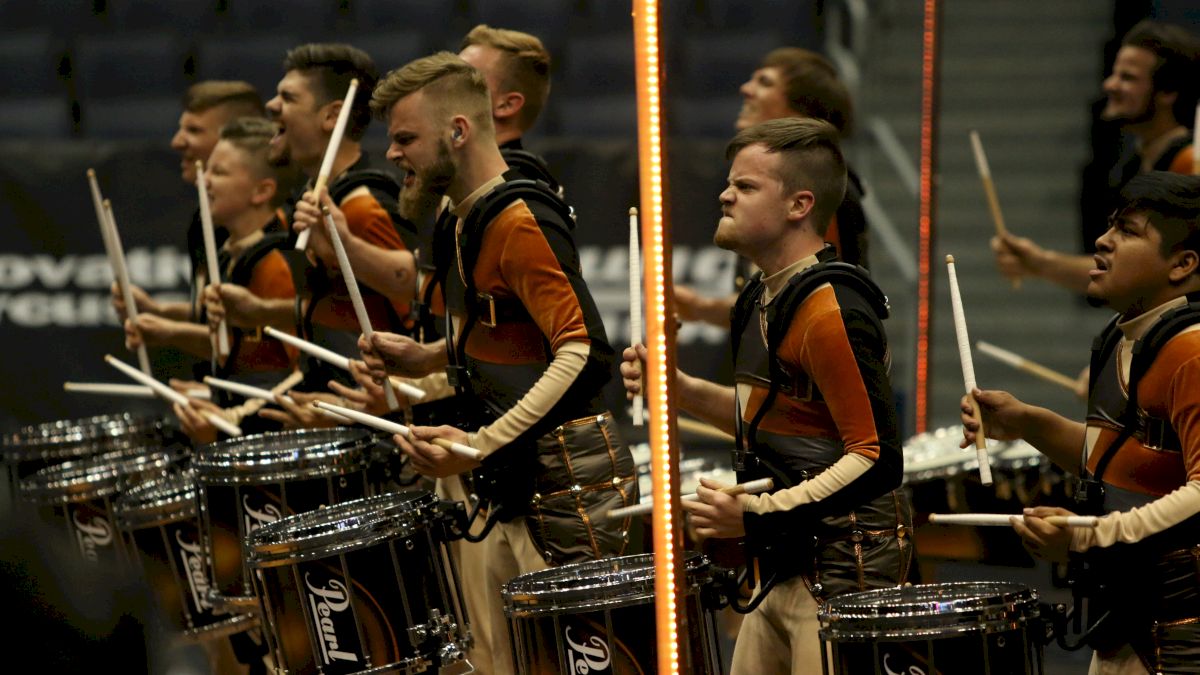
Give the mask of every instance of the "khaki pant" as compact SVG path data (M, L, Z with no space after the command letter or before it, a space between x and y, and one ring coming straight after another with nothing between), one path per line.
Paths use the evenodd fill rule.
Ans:
M760 605L743 620L734 648L731 675L811 675L821 673L821 646L818 635L817 604L801 577L795 577L774 587Z
M1148 672L1130 645L1125 645L1120 651L1108 657L1102 657L1094 652L1087 675L1148 675Z

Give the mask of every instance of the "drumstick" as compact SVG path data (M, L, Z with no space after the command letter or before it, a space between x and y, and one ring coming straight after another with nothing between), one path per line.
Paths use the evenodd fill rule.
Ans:
M636 208L629 208L629 291L630 313L630 336L631 346L635 346L642 341L642 288L643 284L640 255L640 234L638 224L638 212ZM644 423L644 396L639 393L634 395L632 402L632 424L641 427Z
M1022 514L987 514L979 513L957 514L942 514L934 513L929 515L929 522L934 524L984 526L1011 526L1013 518L1022 518ZM1048 516L1041 518L1050 524L1059 527L1076 527L1093 528L1097 526L1098 518L1094 516Z
M105 355L104 360L124 373L132 379L152 388L157 394L171 402L184 406L190 407L190 402L188 398L150 376L144 374L118 359L110 355ZM212 411L196 410L199 414L215 427L230 436L240 436L244 433L240 428Z
M208 272L208 284L220 284L221 278L215 240L215 235L211 212L211 208L204 175L204 168L202 160L197 160L195 164L196 174L196 186L198 195L200 218ZM227 357L230 352L228 329L226 321L223 317L217 329L216 338L217 354L221 357Z
M138 314L119 233L116 226L110 200L101 198L94 171L89 169L89 180L93 187L93 198L101 200L98 212L102 237L113 270L113 274L121 291L128 319L135 320ZM138 361L143 373L152 375L150 363L146 346L142 343L137 350Z
M677 417L677 425L680 431L686 431L698 434L715 440L728 441L734 440L733 436L718 428L704 422L682 417Z
M1192 175L1200 175L1200 104L1198 102L1194 119L1192 149Z
M356 422L387 432L411 438L411 428L386 419L344 407L320 401L314 401L313 405L318 408L339 414ZM483 453L479 450L466 445L441 438L434 438L430 442L468 459L479 461L483 460Z
M63 389L67 392L108 395L139 398L153 398L157 395L150 387L142 385L99 383L80 383L67 381L63 383Z
M325 348L282 331L267 326L263 328L264 334L279 340L331 365L346 371L350 371L350 359ZM389 378L392 385L401 393L413 400L419 400L425 396L425 391L413 385L396 378Z
M261 399L268 402L273 402L275 398L276 394L272 391L251 385L209 376L205 376L203 381L212 387L223 390L248 398L252 398ZM288 396L280 394L281 397L294 405L295 401Z
M323 209L325 222L338 263L363 335L370 343L373 333L370 317L365 307L353 270L337 229L336 225L327 209ZM400 407L389 378L388 383L384 384L385 399L389 410L395 410Z
M342 105L337 119L312 191L318 200L321 192L328 182L339 147L342 140L359 83L356 77L350 81L346 94L342 101ZM305 250L312 231L307 229L300 233L295 244L295 250Z
M1019 370L1026 372L1063 387L1075 391L1076 383L1074 378L1022 357L1015 353L1001 348L984 341L977 341L976 346L979 351Z
M997 236L1004 238L1007 234L1007 231L990 170L989 164L977 131L971 130L969 135L978 172L983 185ZM1020 277L1011 278L1013 289L1020 289Z
M773 480L768 477L718 489L722 493L733 496L744 494L755 494L773 489ZM629 516L636 516L650 513L653 509L653 503L642 503L608 511L606 517L611 520L623 518ZM700 500L696 493L681 495L681 500L692 501Z
M976 383L970 351L968 334L958 285L953 255L946 255L953 316L966 393L971 404L973 417L978 425L976 436L976 448L982 485L992 485L992 480L989 459L986 448L986 441L982 413L972 393L976 387Z

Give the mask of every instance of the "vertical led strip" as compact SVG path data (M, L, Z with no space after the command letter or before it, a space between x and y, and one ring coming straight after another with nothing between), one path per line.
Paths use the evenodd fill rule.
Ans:
M928 398L930 382L931 289L931 268L936 191L935 178L936 168L937 104L939 92L939 0L925 0L922 33L921 99L918 246L918 299L917 312L916 377L914 392L915 431L920 434L926 430L928 418Z
M645 381L653 492L653 541L655 561L655 607L656 611L658 674L680 673L679 625L676 578L680 567L680 541L676 529L680 514L677 455L673 446L676 432L673 395L675 336L672 302L669 228L665 212L665 168L663 155L661 78L662 68L658 0L633 0L638 119L638 142L642 240L644 249L643 276L645 287L645 325L648 354Z

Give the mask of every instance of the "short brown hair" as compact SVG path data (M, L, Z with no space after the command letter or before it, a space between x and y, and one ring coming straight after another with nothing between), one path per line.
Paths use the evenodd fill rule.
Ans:
M276 167L270 162L268 146L278 129L275 123L263 117L239 117L224 125L220 132L220 140L231 143L245 154L249 160L252 172L260 178L270 178L276 181L276 191L271 201L271 206L276 207L281 206L286 200L292 188L296 186L296 172L292 167Z
M217 107L226 107L233 118L250 116L263 117L265 113L262 99L254 86L244 81L228 81L210 80L196 83L187 88L180 105L186 112L201 113Z
M1200 76L1200 44L1196 37L1180 26L1147 19L1135 25L1122 39L1122 46L1138 47L1151 52L1156 57L1156 64L1151 78L1155 92L1173 92L1178 94L1173 110L1176 119L1182 123L1190 125L1197 101L1197 80Z
M853 106L849 92L839 78L835 67L821 55L805 49L793 47L783 47L771 51L764 57L760 68L777 68L784 83L785 94L790 107L802 116L810 117L827 121L834 125L843 137L851 135L853 125Z
M519 114L521 127L526 130L534 125L549 96L550 82L551 56L540 39L533 35L518 31L491 27L482 23L471 30L464 39L460 49L475 45L490 47L501 52L504 71L499 79L504 91L516 91L524 96L525 102Z
M315 85L314 92L318 106L343 99L351 81L358 78L360 95L356 95L345 132L346 136L352 140L361 140L372 117L366 101L366 93L373 90L378 79L378 72L374 62L366 52L350 45L337 43L311 43L298 46L287 52L283 65L285 72L298 71L311 77Z
M475 124L494 131L490 107L490 98L486 82L481 73L456 54L443 51L410 62L402 67L386 74L375 88L370 99L370 109L377 118L385 120L396 102L418 91L428 88L430 97L441 115L464 114L470 116Z
M751 145L763 145L768 153L780 153L781 161L779 179L788 194L801 190L813 191L812 221L818 235L824 236L830 222L845 196L847 177L846 163L840 148L837 130L830 122L813 118L789 117L771 120L754 125L739 132L726 148L726 158L731 161L740 152Z

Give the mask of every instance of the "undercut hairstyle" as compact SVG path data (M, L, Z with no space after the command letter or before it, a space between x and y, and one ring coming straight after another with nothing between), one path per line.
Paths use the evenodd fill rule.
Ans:
M482 74L456 54L444 51L409 62L401 68L388 72L375 88L370 100L370 108L376 117L385 121L396 102L423 89L440 118L439 123L459 114L467 116L473 124L494 134L489 91Z
M523 94L525 101L517 119L523 131L533 126L544 107L550 91L551 56L540 39L533 35L518 31L491 27L485 24L480 24L471 30L463 40L460 50L473 45L489 47L501 53L502 74L497 78L502 91L497 94L513 91Z
M193 84L186 91L180 104L184 111L198 114L214 108L221 107L227 109L231 119L241 117L265 117L264 103L255 87L247 82L210 80Z
M754 125L739 132L726 147L726 159L731 161L743 150L754 145L762 145L768 153L778 153L781 157L779 179L787 195L806 189L814 194L814 204L811 211L811 221L817 234L824 237L832 218L844 199L847 181L847 170L845 160L839 145L839 137L836 129L830 122L812 118L790 117L771 120Z
M345 132L347 137L355 141L361 140L371 119L366 93L373 90L378 80L378 71L373 60L367 53L350 45L338 43L312 43L299 46L288 51L283 64L285 72L296 71L304 74L310 78L318 107L344 98L351 80L359 79L359 92L355 98Z
M789 106L801 116L810 117L830 122L844 138L849 136L853 129L853 104L848 90L839 78L833 64L819 54L805 49L793 47L783 47L771 51L762 60L759 68L774 68L778 70Z
M1149 223L1160 233L1162 240L1160 251L1165 257L1182 250L1191 250L1200 254L1200 177L1159 171L1139 175L1130 180L1121 190L1117 209L1114 215L1137 213L1146 214Z
M1200 90L1200 40L1184 28L1180 26L1147 19L1136 24L1122 39L1122 46L1139 47L1155 54L1156 64L1152 74L1152 82L1155 92L1173 92L1178 94L1173 110L1176 119L1186 125L1191 126Z
M293 168L276 166L269 160L269 143L277 132L277 124L263 117L239 117L223 126L220 132L220 140L230 143L242 152L248 167L256 177L273 179L276 183L276 190L270 202L271 207L279 207L285 202L292 188L298 186L297 173Z

